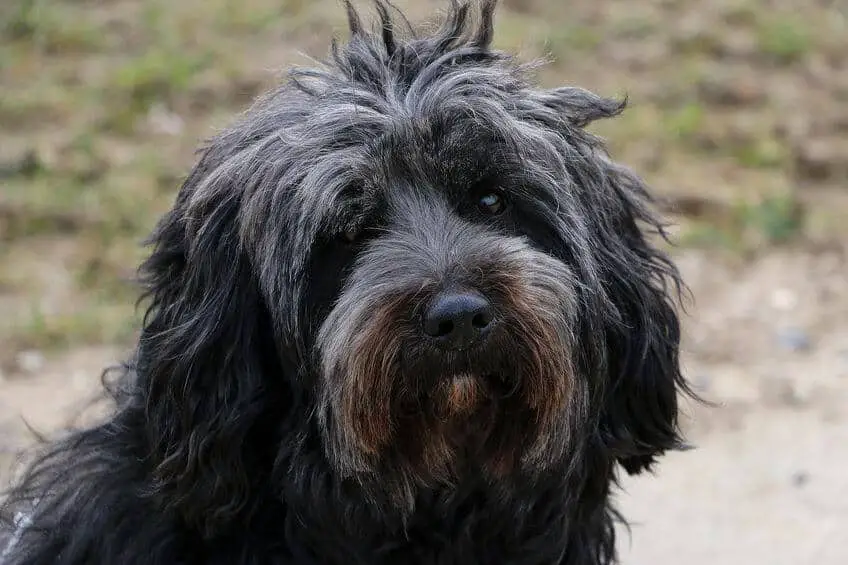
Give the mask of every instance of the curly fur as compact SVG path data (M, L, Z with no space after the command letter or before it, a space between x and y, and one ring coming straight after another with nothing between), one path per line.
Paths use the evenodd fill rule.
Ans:
M6 497L2 512L7 521L21 515L2 565L177 564L417 564L602 565L615 562L614 509L609 498L620 466L630 474L645 471L662 452L682 447L677 425L677 392L688 392L678 362L680 327L674 304L683 286L674 265L650 238L662 229L647 188L633 172L609 159L600 140L583 129L594 120L616 116L625 105L572 86L544 91L533 84L525 68L492 48L494 0L476 10L453 2L441 29L419 38L389 4L378 0L379 26L369 32L348 3L351 38L321 68L299 69L208 144L151 238L152 252L142 269L149 304L136 352L108 389L116 409L106 421L46 445ZM418 339L413 321L423 304L449 280L485 289L500 310L501 324L481 353L438 354ZM478 191L496 190L510 197L507 214L481 219L466 204ZM460 375L448 384L439 376Z

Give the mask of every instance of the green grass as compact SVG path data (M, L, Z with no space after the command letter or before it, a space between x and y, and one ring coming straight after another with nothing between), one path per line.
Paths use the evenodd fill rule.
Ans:
M181 51L162 48L153 48L148 52L125 63L117 68L110 85L106 85L104 103L109 112L101 124L104 128L124 134L133 133L138 120L144 116L155 102L173 103L177 97L186 93L192 84L194 78L213 61L214 57L210 52L185 54Z
M603 39L598 31L588 26L574 25L561 25L553 28L540 42L540 50L545 53L549 53L556 61L563 61L569 58L595 49L600 46Z
M810 31L802 20L786 16L767 18L761 22L757 31L757 38L760 51L772 60L782 64L790 64L800 60L813 48L813 41Z
M708 223L702 222L692 222L682 233L678 240L678 244L685 247L707 249L717 249L729 251L739 251L742 245L738 236L734 233L725 228Z
M40 52L48 54L63 55L96 51L107 46L106 37L94 24L86 19L83 9L70 3L47 0L7 0L11 4L5 8L10 13L1 25L2 36L9 40L23 42Z
M127 304L109 304L91 305L87 308L71 313L45 313L36 305L32 306L29 315L9 329L14 335L12 341L17 349L39 349L50 350L69 347L81 343L121 343L126 341L138 331L139 323L137 314L131 303Z
M739 214L742 224L762 236L767 244L772 245L784 244L790 241L801 231L803 224L803 218L797 201L791 193L768 196L756 203L740 206Z
M664 120L665 124L667 130L674 140L681 141L690 141L703 129L705 121L707 118L707 112L699 102L694 101L686 104L680 108L672 111L668 113Z
M783 144L771 137L762 137L734 149L732 154L740 165L750 168L772 168L784 166L787 162L787 150Z
M723 11L722 16L723 21L730 25L750 26L756 24L763 12L761 5L755 0L735 0L734 2L726 4Z

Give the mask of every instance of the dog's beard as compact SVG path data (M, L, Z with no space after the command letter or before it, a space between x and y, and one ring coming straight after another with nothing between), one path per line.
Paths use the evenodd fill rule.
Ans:
M530 248L520 240L507 240L502 253L475 265L476 280L465 281L486 294L498 311L499 323L481 343L465 351L446 351L433 346L418 330L420 309L434 289L425 284L412 291L393 289L383 295L373 292L376 284L349 284L323 325L318 340L322 371L319 380L319 422L331 463L340 474L375 486L395 499L409 500L416 488L454 484L470 474L493 482L520 473L533 476L561 463L570 451L575 426L584 420L585 395L573 367L574 276L565 264ZM370 289L360 294L357 288Z

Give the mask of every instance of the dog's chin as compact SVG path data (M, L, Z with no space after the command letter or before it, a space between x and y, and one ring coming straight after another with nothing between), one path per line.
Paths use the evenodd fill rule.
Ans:
M464 423L470 426L475 425L475 417L486 417L485 413L490 412L500 400L507 397L510 392L509 388L497 374L485 374L470 372L462 372L448 375L440 379L436 384L429 400L435 415L440 421L460 425Z
M460 424L464 422L468 424L478 410L485 404L491 401L491 393L483 377L470 373L453 374L442 378L436 386L430 400L434 414L438 420L444 423Z
M452 483L461 479L465 473L490 474L484 468L492 466L493 461L515 460L520 446L504 442L502 420L506 414L515 411L510 409L510 391L506 384L497 375L469 371L444 374L414 401L414 408L406 412L399 427L403 430L395 447L400 450L401 456L416 469L420 478L429 477L437 483Z
M485 392L480 377L472 374L460 374L449 377L444 384L443 415L447 417L464 417L473 413L478 405L482 402Z

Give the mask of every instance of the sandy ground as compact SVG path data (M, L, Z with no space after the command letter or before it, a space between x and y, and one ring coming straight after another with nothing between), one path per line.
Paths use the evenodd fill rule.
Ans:
M631 535L622 530L619 547L625 565L760 565L843 565L848 562L848 300L848 268L844 249L809 253L775 252L743 265L696 252L685 252L678 260L695 298L687 323L685 367L691 382L715 407L687 404L685 426L696 450L666 456L655 475L626 480L618 502L632 523ZM21 416L38 430L53 429L97 387L100 368L121 354L113 349L80 349L58 358L26 360L32 374L7 374L0 384L0 440L5 464L11 461L13 450L26 442Z

